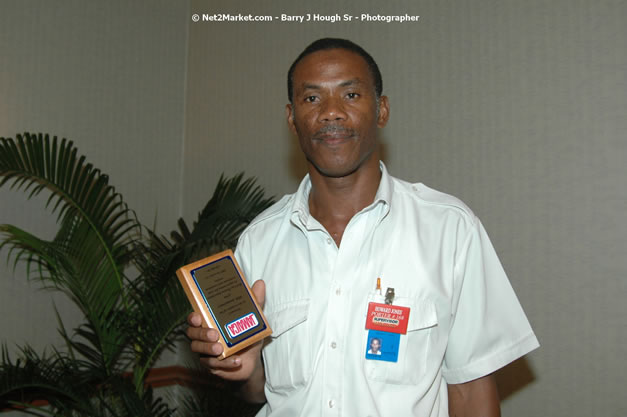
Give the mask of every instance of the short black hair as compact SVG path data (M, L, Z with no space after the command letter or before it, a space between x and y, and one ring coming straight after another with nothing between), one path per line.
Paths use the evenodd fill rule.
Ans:
M353 42L345 39L335 38L323 38L315 41L305 48L292 64L289 69L287 78L288 96L289 101L293 102L293 75L296 65L304 58L312 53L324 50L340 49L344 49L358 54L366 61L369 70L374 80L376 96L380 97L382 93L382 77L378 66L370 54L361 47Z

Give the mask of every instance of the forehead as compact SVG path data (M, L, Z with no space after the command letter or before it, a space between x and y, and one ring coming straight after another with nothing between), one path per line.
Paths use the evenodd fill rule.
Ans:
M315 52L306 56L296 65L293 75L293 80L294 88L297 89L301 87L305 84L314 84L318 85L330 82L340 82L350 80L357 80L374 86L374 80L371 74L367 63L363 57L356 53L345 49L330 49Z

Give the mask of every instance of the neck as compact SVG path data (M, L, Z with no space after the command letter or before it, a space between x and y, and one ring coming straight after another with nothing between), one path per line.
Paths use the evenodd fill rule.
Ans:
M309 206L311 215L323 225L331 235L339 246L345 227L354 215L373 202L381 179L378 154L369 159L355 172L345 177L334 178L323 176L314 167L310 166L310 175L312 186L309 198Z

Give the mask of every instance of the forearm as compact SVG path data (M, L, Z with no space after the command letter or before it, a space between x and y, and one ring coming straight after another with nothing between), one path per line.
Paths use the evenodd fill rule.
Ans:
M493 375L489 375L463 384L452 384L448 385L449 404L449 417L500 417L500 403L496 386Z

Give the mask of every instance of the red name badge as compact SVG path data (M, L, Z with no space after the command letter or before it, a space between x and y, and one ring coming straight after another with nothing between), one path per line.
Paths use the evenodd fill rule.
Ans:
M410 308L401 306L392 305L370 302L368 308L366 323L366 329L376 330L394 333L406 334L407 330Z

